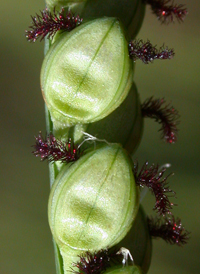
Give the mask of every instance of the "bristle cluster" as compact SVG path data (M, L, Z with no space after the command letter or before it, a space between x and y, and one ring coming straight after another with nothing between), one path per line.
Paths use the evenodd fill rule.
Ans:
M82 21L83 20L79 18L79 16L75 17L74 15L69 12L68 13L63 9L59 12L54 11L52 14L48 9L44 9L39 16L37 13L36 16L31 16L32 20L32 25L28 27L32 30L26 31L26 36L27 40L31 42L35 42L39 37L41 42L45 37L50 38L51 38L55 35L57 31L61 30L66 31L70 31L76 27L76 26L80 25Z
M80 273L87 274L100 274L104 272L109 266L110 268L111 259L112 261L113 257L117 257L116 253L110 253L107 249L105 250L101 250L97 252L92 253L88 251L80 256L79 255L80 261L74 264L79 270L78 272L74 271L72 271L78 274Z
M153 13L154 14L157 16L158 20L159 20L163 23L165 23L174 22L174 18L175 18L179 21L177 22L182 22L188 13L187 8L186 10L185 5L179 4L174 4L174 1L172 0L144 0L145 3L150 5Z
M184 228L179 218L175 219L172 215L171 218L164 218L164 221L157 217L155 218L148 218L148 223L150 234L153 238L161 238L167 242L173 245L177 245L180 246L186 244L189 238L190 237L188 237L190 233L186 230Z
M130 58L134 60L135 62L138 58L139 59L145 64L147 64L154 61L156 59L164 60L167 59L171 59L173 58L175 54L173 49L168 49L168 47L164 47L164 45L158 49L149 42L151 41L147 40L147 42L145 42L142 40L134 40L129 42L129 54Z
M156 200L156 202L154 208L159 214L164 216L171 213L170 211L172 207L174 204L170 202L168 196L167 196L170 192L174 197L175 193L168 187L167 179L171 174L163 178L163 175L167 168L163 168L160 172L159 170L159 166L151 165L148 169L148 162L145 163L141 169L139 173L138 170L138 163L136 160L134 163L134 170L133 170L136 182L137 185L141 187L145 187L149 188L154 195Z
M152 118L153 119L161 125L160 131L162 132L161 137L161 138L166 140L167 143L175 143L177 140L177 131L178 133L177 125L179 122L178 120L179 116L178 111L172 106L169 105L171 104L166 104L166 102L163 98L161 99L153 99L153 97L148 98L150 99L145 100L145 102L141 105L142 115L144 117Z
M80 155L80 151L77 147L70 139L65 143L58 140L51 134L47 135L46 139L45 140L42 136L40 132L38 136L39 137L35 137L36 141L35 145L33 146L35 150L34 149L33 154L37 157L41 157L41 160L47 160L50 162L60 161L64 163L74 162L75 161L79 159Z

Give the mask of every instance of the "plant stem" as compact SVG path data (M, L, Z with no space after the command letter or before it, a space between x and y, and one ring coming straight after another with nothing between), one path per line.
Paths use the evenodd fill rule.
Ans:
M56 274L64 274L63 265L63 260L58 247L53 238L53 241L54 251L56 270ZM58 170L56 164L54 163L49 163L49 170L50 188L51 188L58 174ZM45 113L46 129L47 133L53 132L53 124L51 120L50 114L46 105L45 103ZM45 56L50 46L50 43L48 39L45 39L44 54Z

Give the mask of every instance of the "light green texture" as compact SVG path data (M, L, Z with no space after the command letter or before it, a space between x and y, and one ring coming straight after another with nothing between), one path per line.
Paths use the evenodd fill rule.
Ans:
M138 196L138 189L135 183L132 171L132 162L123 148L118 143L110 146L106 145L102 147L87 153L72 165L68 165L60 172L51 190L48 209L49 224L54 238L58 245L64 261L64 270L67 271L71 266L69 264L71 256L76 256L81 253L89 250L92 252L113 246L122 240L129 230L137 214L139 203Z
M64 128L79 123L87 123L97 121L105 117L120 105L126 97L132 84L133 78L133 64L128 55L128 45L124 35L123 28L117 19L113 18L104 18L95 20L82 25L69 33L61 35L60 39L56 41L47 53L42 66L41 77L41 86L44 99L51 114L51 117L55 128Z
M104 273L106 274L143 274L143 273L140 267L136 265L134 265L130 266L132 265L128 266L122 267L124 266L118 267L113 267L109 269Z
M48 7L53 10L55 6L57 11L64 7L70 8L71 11L78 15L85 20L94 18L107 16L110 17L115 17L119 18L127 30L128 33L131 38L134 38L138 32L142 24L145 12L145 5L142 0L79 0L73 1L67 0L65 1L53 0L46 1Z

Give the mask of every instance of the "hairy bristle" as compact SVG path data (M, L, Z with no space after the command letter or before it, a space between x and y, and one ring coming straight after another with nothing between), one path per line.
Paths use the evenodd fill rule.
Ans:
M160 131L162 132L161 137L163 139L165 139L167 143L175 143L177 140L177 133L178 131L177 126L179 123L178 119L179 117L178 111L172 106L169 105L171 104L166 104L166 102L164 98L160 99L153 99L153 97L148 98L150 99L145 100L145 101L141 106L142 116L145 117L151 118L153 119L161 125Z
M145 3L151 6L152 11L157 17L161 22L161 23L165 23L174 22L174 18L175 18L179 21L177 22L182 22L188 13L187 8L186 10L185 5L179 4L174 4L174 1L172 0L144 0L144 4Z
M118 261L119 256L116 251L108 251L108 249L104 250L101 250L97 252L92 253L90 252L89 251L79 256L80 260L80 261L76 263L75 262L73 266L77 267L80 270L78 271L72 271L75 273L80 274L78 273L91 274L99 274L104 272L110 265L111 261L114 262Z
M145 64L149 64L147 63L152 62L156 59L162 60L167 59L171 59L173 58L175 54L173 49L168 49L168 47L164 47L164 45L158 49L149 42L151 41L147 40L147 42L145 42L142 40L134 40L129 42L129 54L130 58L134 60L135 62L138 58L139 59Z
M153 218L148 218L148 223L150 234L153 238L161 238L167 242L173 245L177 245L180 246L186 244L189 238L190 237L188 237L190 233L186 230L184 228L181 222L180 218L175 219L173 215L169 218L164 218L164 220L160 220L162 219L157 217Z
M70 139L67 141L65 143L56 139L53 134L48 134L45 140L42 136L40 132L38 136L39 137L35 137L36 141L35 145L33 145L34 149L35 149L32 153L37 157L41 157L41 160L47 160L50 162L60 161L64 163L74 162L75 161L79 159L80 155L80 150Z
M166 168L161 169L159 172L159 168L158 164L156 167L153 163L148 169L148 162L145 162L139 173L138 170L138 163L136 160L134 163L134 170L133 170L136 182L137 185L141 187L145 187L149 188L154 195L156 200L156 202L154 208L159 214L165 216L165 214L171 214L170 210L171 210L174 204L170 202L168 197L169 193L173 195L174 196L175 194L168 186L167 180L170 175L172 175L172 173L165 177L163 177L163 175L166 170Z
M56 32L60 30L65 31L70 31L76 27L77 26L81 24L82 20L79 16L75 17L74 15L69 12L68 13L63 9L62 8L61 12L57 12L56 13L55 8L53 13L52 13L47 9L43 9L45 10L41 11L41 15L36 14L36 16L31 16L32 20L32 25L28 27L32 30L26 31L25 30L27 40L31 42L35 42L39 37L41 42L45 37L50 38L52 38L56 33Z

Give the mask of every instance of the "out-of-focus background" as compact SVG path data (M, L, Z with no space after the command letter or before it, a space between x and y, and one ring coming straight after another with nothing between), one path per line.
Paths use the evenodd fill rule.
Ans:
M26 42L24 31L29 26L31 21L30 16L43 9L45 3L41 0L17 1L6 0L1 2L1 17L0 29L1 33L0 52L0 67L1 125L0 144L1 158L0 173L1 177L0 192L0 233L1 237L0 252L0 274L55 274L52 242L47 219L47 204L49 191L48 168L47 163L42 163L31 154L34 137L41 130L45 135L44 103L41 95L39 81L40 69L43 58L43 43L37 42L33 44ZM172 273L190 274L199 273L200 244L200 204L199 147L200 122L199 113L200 94L199 89L199 14L200 6L199 1L191 0L176 0L188 6L189 14L183 24L161 25L147 7L144 23L138 37L144 39L150 39L153 44L162 45L163 43L175 49L176 54L174 59L169 61L157 61L147 66L138 61L136 66L135 79L142 101L151 96L163 97L179 110L181 121L178 142L174 145L169 145L160 140L158 130L159 126L146 119L143 138L139 148L134 156L141 164L147 160L151 163L162 163L170 162L175 175L169 179L171 188L177 192L177 199L172 200L179 205L173 211L176 216L180 216L184 225L191 232L191 238L188 244L182 248L167 245L161 240L153 242L153 252L152 263L149 274ZM148 194L144 202L146 211L151 214L154 201Z

